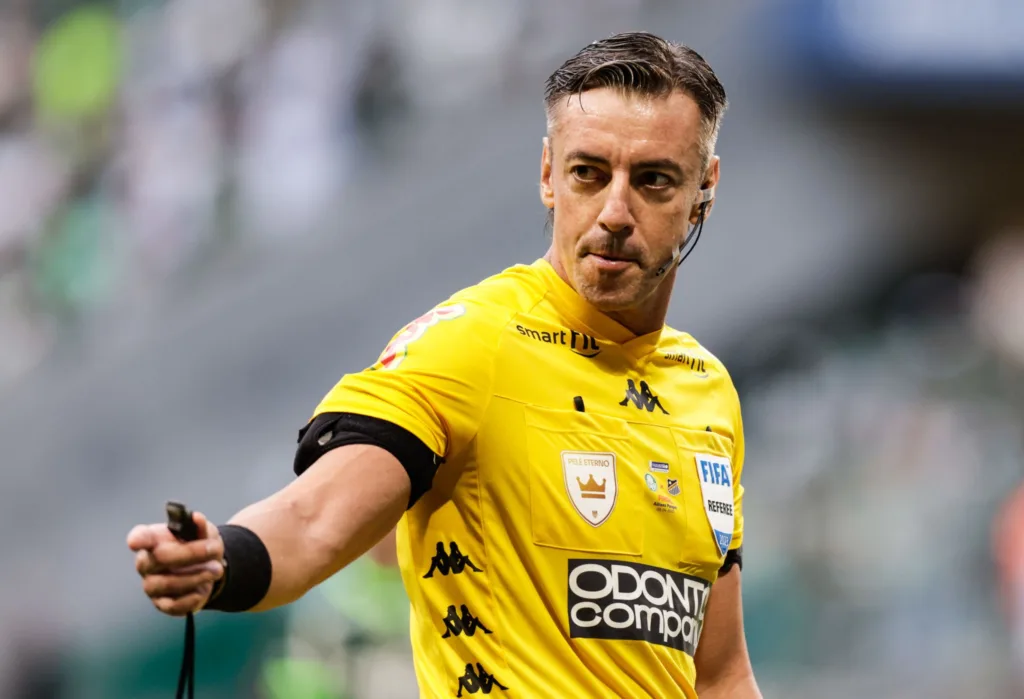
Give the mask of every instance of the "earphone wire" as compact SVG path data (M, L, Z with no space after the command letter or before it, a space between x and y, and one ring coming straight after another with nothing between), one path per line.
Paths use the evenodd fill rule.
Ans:
M684 244L684 248L689 248L681 255L677 266L682 264L693 251L699 241L703 229L706 216L706 208L710 202L701 203L697 222L694 232L687 240Z

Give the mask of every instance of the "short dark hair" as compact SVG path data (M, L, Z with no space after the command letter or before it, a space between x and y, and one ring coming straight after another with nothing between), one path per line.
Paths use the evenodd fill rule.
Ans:
M728 105L724 88L711 67L700 54L688 47L645 32L619 33L589 44L559 67L546 81L545 102L550 123L555 105L560 101L593 89L609 87L649 97L664 97L679 89L694 99L701 113L704 137L701 149L704 168L708 164L716 142L722 118Z

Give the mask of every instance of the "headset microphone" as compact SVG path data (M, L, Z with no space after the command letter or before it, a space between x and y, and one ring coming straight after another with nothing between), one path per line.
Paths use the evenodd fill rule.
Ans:
M714 187L700 189L701 195L697 223L691 226L683 243L675 248L669 260L657 270L655 276L660 277L683 262L695 248L701 234L706 216L706 209L715 196ZM686 250L687 245L692 241L692 245Z

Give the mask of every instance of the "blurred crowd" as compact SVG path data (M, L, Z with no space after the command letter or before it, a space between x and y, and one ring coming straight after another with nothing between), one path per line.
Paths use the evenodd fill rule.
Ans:
M328 0L13 0L0 5L0 336L0 390L68 342L127 323L158 322L152 306L210 259L247 243L289 245L316 229L333 226L332 209L352 172L373 162L366 154L396 139L404 114L451 108L482 93L516 90L521 73L549 57L547 36L584 6L583 0L548 4L539 0L504 1ZM634 10L643 0L586 2L590 15Z
M1012 696L1009 633L1024 634L1019 602L1024 596L1024 549L1005 545L1024 536L1024 516L1011 529L1001 512L1024 472L1024 238L1017 230L984 248L962 275L932 272L905 277L879 300L855 313L767 329L750 337L752 362L742 375L749 454L755 455L747 474L750 564L744 572L751 651L789 696L850 696L884 695L913 697ZM993 581L1000 573L1007 580L1001 601ZM793 677L804 677L808 685L799 693ZM1018 608L1016 621L1004 611Z

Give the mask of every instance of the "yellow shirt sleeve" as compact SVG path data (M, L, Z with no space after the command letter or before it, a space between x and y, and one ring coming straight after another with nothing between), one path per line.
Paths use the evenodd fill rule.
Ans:
M730 550L739 548L743 544L744 522L743 508L744 488L742 484L742 475L745 457L745 442L740 403L737 395L736 400L735 417L736 423L734 438L734 445L732 461L734 501L734 527L733 536L730 546Z
M350 412L383 419L409 430L437 454L446 458L459 451L473 439L490 394L497 340L501 325L500 310L481 303L454 297L408 324L395 335L373 365L364 371L344 376L317 406L314 416L329 412Z

